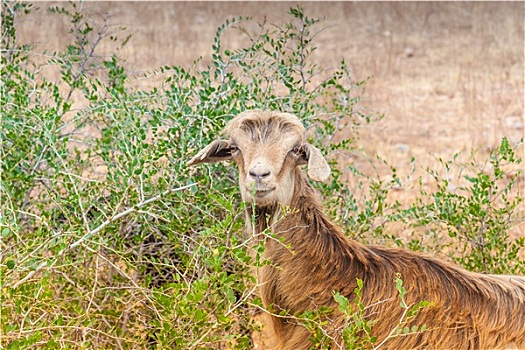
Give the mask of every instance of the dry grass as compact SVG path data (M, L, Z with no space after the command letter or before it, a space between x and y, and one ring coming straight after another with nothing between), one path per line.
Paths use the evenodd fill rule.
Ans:
M369 175L373 172L365 158L376 154L398 169L401 178L411 172L410 158L415 156L417 163L416 176L425 174L424 167L438 168L436 158L451 159L455 153L477 149L485 155L505 136L514 143L524 136L524 22L525 5L521 3L487 3L425 2L421 3L317 2L301 3L309 15L326 17L329 28L319 37L317 54L314 59L322 61L324 66L336 65L342 57L346 59L357 79L371 78L366 87L363 104L386 115L382 121L360 130L363 156L355 155L347 159ZM94 8L95 18L109 17L109 22L126 27L120 38L132 33L131 41L119 51L130 71L138 73L166 65L190 66L201 55L203 65L210 64L211 44L217 27L232 16L251 16L261 21L265 16L269 22L280 23L288 20L287 10L293 3L269 2L111 2L98 3L86 2L82 6ZM58 16L46 14L43 9L61 3L37 3L42 10L34 13L18 26L21 41L35 44L37 48L51 51L61 49L67 40L66 26ZM398 200L409 203L414 194L414 184L409 182L394 194ZM158 79L143 79L134 82L140 89L158 85ZM232 34L228 47L240 45ZM115 47L105 46L101 52L113 52ZM522 177L520 187L525 184Z

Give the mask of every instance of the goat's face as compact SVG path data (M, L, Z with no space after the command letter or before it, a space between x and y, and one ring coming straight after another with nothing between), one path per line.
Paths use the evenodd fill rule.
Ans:
M270 206L278 203L285 206L290 204L294 191L295 168L299 165L308 163L308 173L311 178L317 181L323 181L330 175L330 169L318 149L304 141L305 129L297 117L291 114L270 112L249 111L240 114L229 123L225 130L230 140L217 140L208 145L189 161L189 165L205 162L215 162L223 160L233 159L239 168L239 180L241 193L243 200L249 203L254 203L258 206Z

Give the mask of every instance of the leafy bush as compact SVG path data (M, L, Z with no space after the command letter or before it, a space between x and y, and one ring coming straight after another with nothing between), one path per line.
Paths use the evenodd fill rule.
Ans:
M251 334L256 329L251 312L259 302L254 294L255 282L250 272L255 263L247 252L250 243L243 235L242 210L234 170L218 165L189 169L184 165L191 155L219 133L227 121L238 113L249 108L274 109L296 113L313 131L312 140L326 151L351 151L352 141L332 142L341 129L375 121L380 116L364 113L358 107L363 81L354 81L345 62L330 70L311 60L315 39L322 30L322 20L308 17L300 7L290 8L290 23L273 26L259 22L257 31L248 31L243 25L254 21L247 17L232 18L219 27L214 40L211 66L203 67L197 60L192 68L173 66L159 68L148 75L168 77L157 87L146 91L131 88L134 78L129 76L116 55L105 57L98 55L100 42L110 39L123 46L130 40L99 24L75 2L48 10L69 20L73 41L63 51L37 56L31 47L18 43L15 29L18 18L34 10L32 3L2 1L2 103L1 182L2 213L0 225L1 345L9 349L37 347L42 348L248 348L253 345ZM460 254L457 260L471 268L480 269L480 258L486 271L511 271L513 255L509 255L509 268L496 268L496 254L509 251L516 255L524 240L509 243L506 233L518 211L520 202L507 196L514 191L511 183L498 194L507 210L489 208L496 184L504 175L495 169L493 178L477 175L463 197L450 195L440 187L435 194L422 194L441 203L435 210L421 198L407 211L387 202L388 184L373 182L369 192L347 189L340 179L345 169L331 160L335 172L331 182L319 188L330 200L331 213L350 223L350 232L366 236L383 233L380 229L371 234L369 223L381 217L387 220L405 220L422 225L445 220L452 227L470 225L472 220L484 223L483 248L467 259ZM345 334L349 348L371 345L375 337L356 340L354 334L369 329L374 320L362 320L362 315L342 306L350 320ZM245 37L247 46L232 50L223 43L225 34ZM517 164L507 142L493 160L498 168L501 160ZM456 231L459 244L469 245L478 230ZM314 312L305 315L304 325L318 317ZM342 296L334 296L341 305L351 303Z
M516 150L520 145L512 147L504 137L497 148L491 150L488 157L480 162L476 154L472 154L465 165L455 161L438 160L444 171L427 170L436 182L437 190L431 194L421 189L421 196L407 209L400 212L396 219L403 217L409 221L413 227L423 227L425 231L432 231L439 227L440 232L448 234L452 248L450 255L452 259L470 270L488 273L525 275L525 261L521 255L525 246L525 237L518 231L524 221L523 212L523 195L516 183L523 174L522 160L517 154ZM519 234L510 234L516 230ZM443 241L440 246L447 246ZM456 153L454 160L460 155Z

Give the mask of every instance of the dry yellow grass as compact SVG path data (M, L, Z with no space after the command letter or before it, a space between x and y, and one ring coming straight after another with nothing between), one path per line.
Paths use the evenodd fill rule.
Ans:
M410 158L415 156L417 163L416 176L425 176L424 167L439 168L436 158L451 159L456 152L464 152L466 157L472 148L485 155L505 136L513 143L524 137L524 3L443 2L387 3L351 2L303 2L302 6L310 16L325 16L328 28L318 38L318 50L313 58L328 66L336 65L342 58L346 59L357 80L370 77L362 103L372 110L384 113L384 120L360 130L360 146L365 156L378 155L397 168L401 178L411 170ZM265 16L270 23L282 23L289 20L288 9L294 3L278 2L85 2L82 6L91 7L97 21L107 16L109 23L127 27L119 36L122 40L128 33L132 35L130 42L118 51L130 72L140 73L166 65L190 66L198 57L203 57L202 65L209 64L213 39L217 27L233 16L250 16L261 21ZM58 50L69 40L64 18L44 12L46 7L66 4L58 2L39 2L40 11L34 12L18 25L20 41L32 43L39 49ZM415 192L414 184L409 182L393 195L401 201L409 203ZM367 174L373 173L370 165L357 154L346 160L354 163ZM159 78L142 79L133 82L138 88L148 88L157 85ZM239 46L238 37L229 35L223 45L227 47ZM114 52L114 46L106 45L101 48L101 54ZM523 189L524 181L521 177L518 185ZM519 155L523 157L524 153L521 147ZM428 175L422 182L429 181Z

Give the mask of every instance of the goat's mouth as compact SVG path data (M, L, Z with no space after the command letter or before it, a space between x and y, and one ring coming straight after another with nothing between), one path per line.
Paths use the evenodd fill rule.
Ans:
M276 189L276 186L272 184L268 183L260 182L253 182L255 183L251 183L246 186L246 191L254 196L264 196L272 192Z
M254 202L258 204L256 205L265 205L269 203L274 201L274 199L273 195L275 192L275 188L261 188L257 189L251 188L253 189L246 189L247 198L244 198L249 202Z
M265 190L256 190L253 195L257 199L266 197L268 195L274 191L276 189L269 189Z

